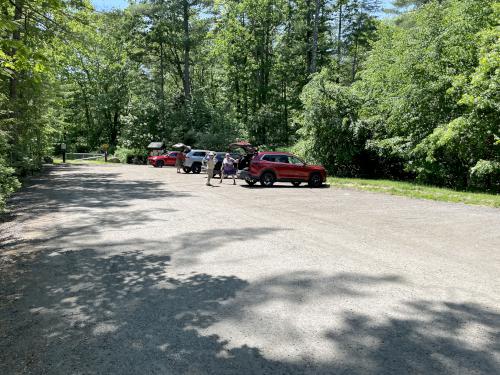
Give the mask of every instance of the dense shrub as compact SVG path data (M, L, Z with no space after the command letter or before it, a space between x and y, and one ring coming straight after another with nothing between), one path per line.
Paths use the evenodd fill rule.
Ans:
M367 148L376 153L382 173L388 177L413 176L423 182L458 188L467 188L470 169L480 160L500 160L500 147L494 140L500 136L498 122L500 114L499 100L500 86L499 32L496 26L500 9L493 0L447 0L429 2L398 18L393 22L386 22L379 27L377 40L354 89L362 101L358 117L368 124L371 132Z
M142 149L130 149L121 147L117 147L113 156L119 159L121 163L134 164L145 164L147 161L147 156L148 156L146 151Z
M14 169L10 167L7 167L5 161L2 159L0 159L0 212L4 210L5 206L5 202L8 196L17 189L20 185L18 179L14 175Z
M493 192L500 193L500 162L484 160L480 160L475 166L471 168L470 173L470 186L481 190Z
M344 176L355 176L359 171L360 166L356 163L356 159L362 151L364 142L361 124L358 120L359 99L353 93L349 87L341 86L330 79L331 75L328 70L323 70L306 85L301 96L304 108L303 114L301 119L302 127L300 131L303 141L299 143L302 153L312 160L322 163L332 173Z

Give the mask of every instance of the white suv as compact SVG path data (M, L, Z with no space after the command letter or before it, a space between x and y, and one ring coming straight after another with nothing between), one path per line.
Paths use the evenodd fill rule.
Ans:
M211 151L205 150L191 150L186 156L184 163L183 169L185 173L194 172L192 173L198 174L201 172L202 164L204 157Z

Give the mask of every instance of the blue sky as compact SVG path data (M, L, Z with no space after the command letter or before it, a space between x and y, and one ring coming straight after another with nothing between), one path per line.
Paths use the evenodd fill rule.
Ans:
M128 4L128 0L92 0L92 2L95 8L100 11L105 10L109 10L115 8L121 9L126 7Z
M92 0L92 2L97 10L109 10L115 8L120 8L118 9L124 8L128 5L128 1L126 0ZM387 7L391 4L391 0L382 0L382 5L383 7Z

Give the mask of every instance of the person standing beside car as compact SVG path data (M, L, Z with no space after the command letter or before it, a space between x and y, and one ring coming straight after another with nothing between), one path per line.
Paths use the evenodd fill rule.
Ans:
M181 169L183 166L185 158L185 156L184 152L178 152L176 158L176 162L175 164L177 169L177 173L181 173Z
M233 180L233 185L236 185L235 178L236 173L236 169L234 165L236 161L235 159L231 158L230 154L226 153L225 157L222 163L220 183L221 183L225 176L232 176Z
M216 164L215 154L212 152L210 152L207 157L206 161L207 169L207 181L206 185L208 186L212 186L211 184L211 180L213 176L215 164Z

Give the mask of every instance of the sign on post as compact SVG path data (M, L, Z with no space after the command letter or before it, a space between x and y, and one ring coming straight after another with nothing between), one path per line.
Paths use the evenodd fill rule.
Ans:
M61 143L60 148L61 146L63 161L64 164L66 161L66 145L65 143Z
M107 158L108 154L109 144L103 144L101 147L104 152L105 162L107 162Z

